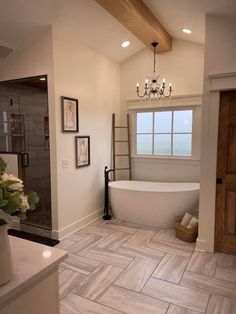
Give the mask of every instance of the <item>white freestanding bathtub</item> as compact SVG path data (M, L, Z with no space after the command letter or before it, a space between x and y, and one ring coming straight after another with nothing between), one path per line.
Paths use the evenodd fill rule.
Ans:
M198 208L199 193L200 183L175 183L132 181L115 181L109 183L109 192L110 202L113 214L116 218L140 224L163 228L170 228L174 227L176 217L181 216L186 212Z

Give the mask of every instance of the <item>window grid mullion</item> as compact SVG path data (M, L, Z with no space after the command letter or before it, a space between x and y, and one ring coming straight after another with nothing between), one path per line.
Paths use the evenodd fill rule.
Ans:
M193 133L189 132L173 132L173 133L175 135L181 135L190 134L190 135ZM170 135L172 132L156 132L153 134L157 135L166 135L164 134L169 135ZM151 134L153 133L137 133L140 134Z
M174 118L174 110L172 110L172 114L171 119L172 117L171 126L171 156L173 156L173 132Z
M167 134L165 135L170 135L173 133L171 132L155 132L154 135L164 135ZM193 133L191 132L173 132L174 135L183 135L187 134L187 135L189 134L190 135ZM152 132L149 132L145 133L137 133L137 135L151 135L154 133Z
M152 112L153 116L153 121L152 136L152 155L154 155L154 132L155 118L155 114L156 113Z
M155 146L154 148L155 135L162 134L171 135L171 156L174 156L173 151L173 136L176 134L187 134L191 135L194 133L192 132L175 132L174 134L174 112L178 110L179 109L175 110L172 109L167 111L171 111L171 132L167 132L163 133L155 132L155 112L159 112L157 111L152 111L152 116L153 114L152 121L153 125L152 126L152 133L138 133L137 130L137 126L136 129L136 153L137 151L137 135L152 135L152 155L154 156L158 156L158 154L155 155L154 152ZM137 112L136 114L136 122L137 120ZM191 155L192 153L192 147L191 148ZM193 130L193 125L192 128ZM190 144L192 145L192 143Z

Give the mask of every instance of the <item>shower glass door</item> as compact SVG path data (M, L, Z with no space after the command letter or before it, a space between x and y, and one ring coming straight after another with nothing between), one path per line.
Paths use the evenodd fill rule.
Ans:
M27 220L22 223L50 230L51 228L51 195L50 172L49 128L48 107L47 77L43 76L44 80L40 77L29 78L25 79L0 83L0 152L17 153L20 157L19 170L25 185L25 189L36 191L40 197L40 201L37 205L36 210L27 212Z

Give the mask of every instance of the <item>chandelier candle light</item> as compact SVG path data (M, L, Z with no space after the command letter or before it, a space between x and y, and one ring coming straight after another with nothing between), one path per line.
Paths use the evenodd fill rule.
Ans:
M152 76L146 78L145 81L144 90L142 94L140 92L139 83L137 83L137 87L136 89L138 97L147 99L151 98L160 99L164 99L170 97L172 92L172 85L170 82L169 85L168 91L166 91L166 81L167 80L163 79L161 84L159 81L160 81L160 76L156 74L156 50L158 43L154 42L151 44L154 49L154 60L153 75L150 75Z

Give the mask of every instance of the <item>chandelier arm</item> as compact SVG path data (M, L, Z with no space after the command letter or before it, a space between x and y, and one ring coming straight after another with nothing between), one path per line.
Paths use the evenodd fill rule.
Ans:
M170 90L168 94L164 94L165 99L166 98L169 98L171 95L172 90L171 92Z
M146 91L144 91L143 95L141 95L138 90L137 93L138 97L143 98L147 95Z

